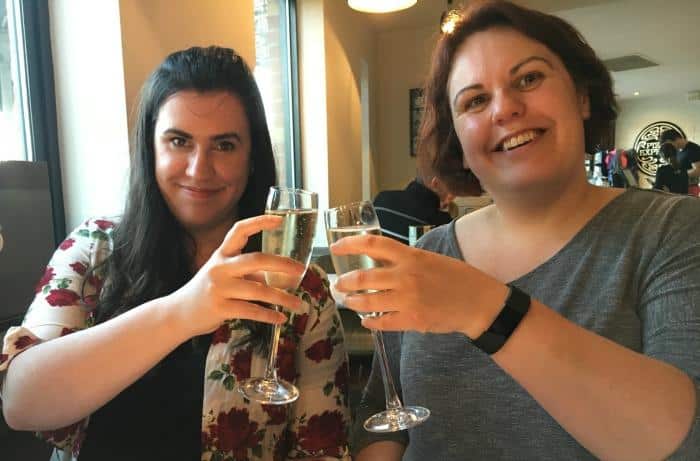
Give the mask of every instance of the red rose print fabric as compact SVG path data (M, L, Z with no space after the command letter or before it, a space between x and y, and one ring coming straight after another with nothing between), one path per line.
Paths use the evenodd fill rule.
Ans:
M295 384L300 389L301 397L291 405L271 406L248 401L235 389L238 381L263 374L266 356L239 342L249 332L240 322L233 320L221 325L214 333L205 366L205 387L202 421L202 460L264 460L275 461L298 460L350 460L347 444L347 433L350 421L347 400L348 366L339 314L330 293L327 278L320 268L311 266L296 293L309 304L309 312L302 315L292 315L283 327L279 345L277 367L279 376ZM111 254L114 220L101 218L87 221L68 236L59 246L42 274L37 274L36 295L20 327L12 327L6 334L0 359L0 373L6 369L13 357L36 344L90 327L105 275L95 268ZM70 426L38 434L43 438L64 451L65 459L77 459L83 437L89 437L89 418Z

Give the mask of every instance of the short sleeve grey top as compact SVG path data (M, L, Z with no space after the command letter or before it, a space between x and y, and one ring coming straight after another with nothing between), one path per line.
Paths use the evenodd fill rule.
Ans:
M630 189L613 200L595 216L552 258L512 283L575 323L631 349L674 365L700 383L700 201L695 198L671 195L661 192ZM369 434L361 426L365 418L384 408L384 396L376 360L361 403L357 409L353 433L353 452L377 440L395 440L407 445L404 461L479 460L586 460L595 458L575 440L521 387L486 355L478 350L461 334L424 334L405 332L384 335L392 371L405 404L417 404L429 408L432 414L427 422L413 429L396 434ZM418 244L425 249L463 260L457 243L454 222L431 231ZM683 444L671 458L679 460L700 460L700 420L697 408L695 422Z

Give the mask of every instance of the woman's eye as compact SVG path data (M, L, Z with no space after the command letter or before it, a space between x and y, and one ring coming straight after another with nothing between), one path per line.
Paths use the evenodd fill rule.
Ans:
M517 82L517 87L521 89L531 89L537 86L542 80L544 76L541 72L529 72L520 78Z
M235 144L229 141L222 141L218 143L217 142L216 149L222 151L231 151L235 150Z
M187 145L187 141L185 138L181 137L174 137L170 139L170 141L171 145L179 148L184 147Z
M480 94L468 100L465 105L465 109L468 111L477 110L486 104L488 100L487 96L483 94Z

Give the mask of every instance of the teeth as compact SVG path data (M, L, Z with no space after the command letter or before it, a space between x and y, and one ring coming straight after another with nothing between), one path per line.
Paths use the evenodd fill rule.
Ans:
M504 150L510 150L520 146L526 143L531 141L537 137L538 133L534 130L530 130L507 139L503 142L503 146Z

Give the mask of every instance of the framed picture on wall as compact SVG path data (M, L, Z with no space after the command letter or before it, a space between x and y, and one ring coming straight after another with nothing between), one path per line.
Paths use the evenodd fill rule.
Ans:
M417 153L418 136L424 108L424 103L423 88L411 88L409 91L410 125L410 156L414 157Z

